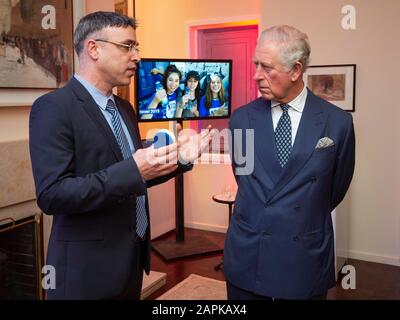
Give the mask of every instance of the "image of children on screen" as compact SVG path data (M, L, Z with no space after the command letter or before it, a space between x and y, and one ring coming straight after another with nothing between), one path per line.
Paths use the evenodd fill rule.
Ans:
M150 113L142 115L141 119L152 119L175 118L178 105L182 102L182 95L181 91L179 87L182 76L180 71L178 70L176 66L171 64L165 69L162 80L162 84L158 81L156 82L155 87L156 91L150 99L146 108Z
M189 71L186 76L185 83L184 95L182 97L182 103L178 107L176 115L177 118L186 118L199 117L199 113L198 108L200 96L200 84L199 86L200 78L200 74L196 71Z
M199 113L201 117L220 116L224 116L228 114L228 108L226 104L226 99L222 82L222 77L218 74L210 74L207 84L205 95L202 96L200 100Z
M229 115L230 95L230 68L231 66L229 62L190 60L171 61L152 59L145 59L139 63L137 84L138 86L137 96L139 115L140 120L148 121L153 121L173 119L200 119L203 117L221 117Z

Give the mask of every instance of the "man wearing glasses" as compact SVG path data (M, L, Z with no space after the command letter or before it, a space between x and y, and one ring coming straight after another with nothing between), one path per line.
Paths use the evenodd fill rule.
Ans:
M191 164L209 144L212 133L208 132L190 137L180 136L179 142L160 148L142 148L135 111L129 102L113 95L112 91L115 86L129 85L140 59L136 33L136 21L126 16L110 12L96 12L82 17L74 33L74 46L79 58L79 70L65 87L44 95L34 102L30 116L30 151L38 205L44 212L54 216L46 264L54 266L56 271L56 288L47 290L47 299L139 299L142 285L143 269L148 273L150 268L150 226L147 197L147 188L166 181L178 174L191 169Z

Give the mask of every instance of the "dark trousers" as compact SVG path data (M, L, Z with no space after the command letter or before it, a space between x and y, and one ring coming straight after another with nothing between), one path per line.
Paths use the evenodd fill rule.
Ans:
M145 252L145 242L138 240L135 246L134 259L134 263L133 267L131 280L128 286L121 296L117 297L118 300L140 300L141 291L142 287L143 279L143 264Z
M259 295L249 291L239 288L228 281L226 282L227 286L227 296L228 300L281 300L285 300L283 299ZM326 300L327 296L327 292L324 293L324 294L316 296L310 297L309 300Z

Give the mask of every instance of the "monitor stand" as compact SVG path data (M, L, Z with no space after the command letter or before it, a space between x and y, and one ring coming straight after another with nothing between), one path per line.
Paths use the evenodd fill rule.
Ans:
M176 234L176 239L156 240L152 242L152 248L166 260L170 260L194 256L197 256L215 253L219 253L223 251L223 246L219 243L214 242L205 236L199 234L195 236L185 239L184 216L184 180L183 173L175 177L175 212ZM182 120L178 120L178 122L183 127ZM176 130L176 123L174 123L174 133Z

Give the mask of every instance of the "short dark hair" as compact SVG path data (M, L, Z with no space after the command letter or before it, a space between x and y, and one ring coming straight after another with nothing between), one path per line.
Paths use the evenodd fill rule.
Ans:
M186 76L186 82L191 78L193 78L198 81L200 80L200 77L198 72L196 71L189 71Z
M198 100L200 99L200 76L198 72L196 71L189 71L186 76L185 85L187 88L187 84L188 80L192 78L193 79L197 80L198 82L197 86L195 90L195 99Z
M89 14L81 18L75 30L73 39L74 43L74 47L77 54L80 55L83 49L83 43L90 34L100 31L105 28L110 27L122 27L124 28L131 27L136 30L137 25L137 21L133 18L114 12L108 12L98 11Z

